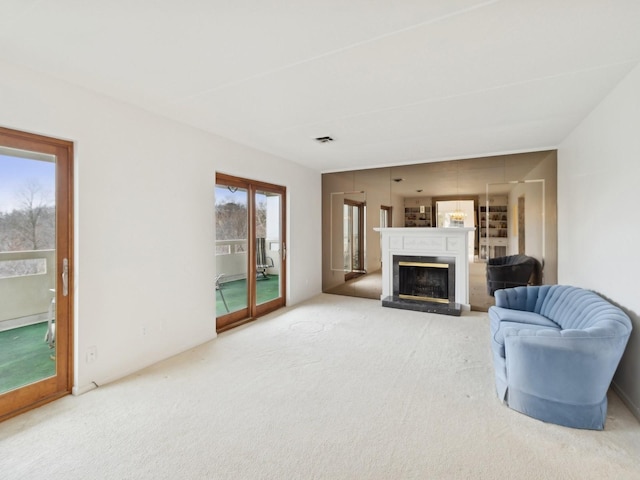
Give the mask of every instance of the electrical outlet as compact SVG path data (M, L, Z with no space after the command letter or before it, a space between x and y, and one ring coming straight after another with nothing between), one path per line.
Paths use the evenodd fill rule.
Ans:
M97 357L97 347L95 346L91 346L87 348L86 355L86 362L88 363L94 363Z

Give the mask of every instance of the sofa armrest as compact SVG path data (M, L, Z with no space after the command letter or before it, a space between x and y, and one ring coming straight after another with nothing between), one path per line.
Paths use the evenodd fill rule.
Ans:
M603 329L585 330L566 330L560 331L552 329L530 330L518 330L509 328L504 331L505 345L506 369L510 387L540 398L558 402L579 405L594 405L600 403L606 394L627 342L629 336L603 336Z

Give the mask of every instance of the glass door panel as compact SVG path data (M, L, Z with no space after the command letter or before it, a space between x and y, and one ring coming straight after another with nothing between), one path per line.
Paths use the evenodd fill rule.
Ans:
M237 317L246 315L249 303L248 270L248 261L249 249L248 240L249 198L247 189L231 185L218 184L215 190L216 246L216 276L215 281L216 303L216 317L227 317L229 322L235 321Z
M55 327L56 250L55 189L56 160L54 155L43 155L32 152L0 148L0 266L0 394L56 375Z
M344 212L343 217L343 268L345 272L352 272L353 254L353 229L352 210L351 206L345 203L343 208Z
M0 128L0 420L16 413L67 394L71 388L71 311L73 287L72 248L72 143Z
M345 199L343 210L343 253L345 277L347 279L359 274L364 273L364 238L363 234L364 228L364 203L356 202Z
M259 190L255 192L256 219L255 223L256 259L256 305L264 304L282 296L281 279L281 267L282 237L281 209L282 203L281 194Z

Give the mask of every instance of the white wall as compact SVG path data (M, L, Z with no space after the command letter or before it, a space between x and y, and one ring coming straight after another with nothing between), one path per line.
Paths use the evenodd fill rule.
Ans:
M558 200L559 282L595 290L619 305L633 318L634 330L615 378L614 386L640 419L640 291L638 287L638 277L640 270L640 214L638 210L640 203L640 133L640 67L636 67L605 99L560 146L558 153Z
M53 79L5 64L0 64L0 126L71 140L75 142L76 184L75 342L76 346L74 391L80 392L90 388L92 382L99 384L113 380L215 337L215 298L213 281L215 272L214 188L216 171L287 186L288 263L287 304L297 303L321 291L321 191L321 174L300 166ZM91 346L97 346L97 361L86 364L86 349Z

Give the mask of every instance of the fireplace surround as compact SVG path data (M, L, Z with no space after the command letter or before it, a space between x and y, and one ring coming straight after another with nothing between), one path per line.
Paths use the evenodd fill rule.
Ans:
M469 278L468 235L474 228L374 228L381 234L382 252L382 293L381 298L383 306L390 307L453 315L460 315L462 311L470 310L469 299ZM420 272L419 287L423 292L415 295L416 290L400 292L401 267L415 270L425 268L426 272ZM434 266L429 264L447 264L447 281L429 278L428 269L443 268L442 266ZM447 289L446 297L442 294L433 295L423 294L425 290L433 292L444 286L438 284L446 283ZM400 261L409 264L401 266ZM428 264L424 267L415 264Z

